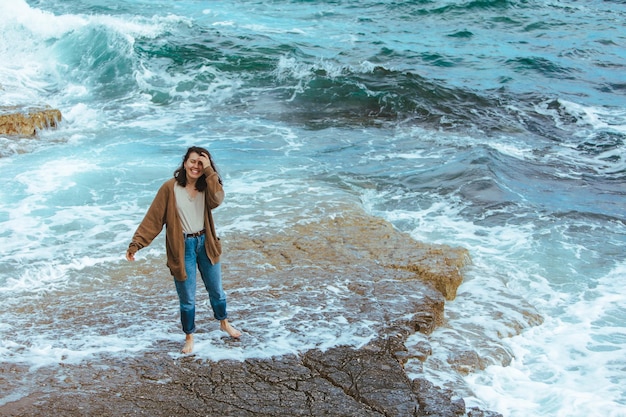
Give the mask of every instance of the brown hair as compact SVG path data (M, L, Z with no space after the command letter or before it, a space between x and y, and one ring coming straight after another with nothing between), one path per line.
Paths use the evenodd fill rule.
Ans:
M205 154L208 156L211 165L216 174L218 171L208 150L202 147L192 146L187 151L183 158L182 162L179 168L174 172L174 176L178 184L184 188L187 184L187 180L186 171L184 165L189 158L190 154L195 152L200 155ZM201 192L207 189L207 185L206 181L206 177L204 174L196 181L196 189ZM222 180L218 173L219 182L222 184Z

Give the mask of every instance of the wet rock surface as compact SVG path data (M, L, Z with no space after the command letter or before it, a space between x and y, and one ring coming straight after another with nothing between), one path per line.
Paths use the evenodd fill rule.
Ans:
M475 409L467 410L462 399L454 398L453 393L438 388L425 379L409 380L393 351L402 343L400 339L394 336L378 340L360 349L337 347L325 351L313 350L299 356L290 355L268 359L239 361L228 360L216 362L194 360L192 356L174 361L166 355L152 354L122 362L111 359L100 365L83 365L73 368L61 382L51 376L45 384L53 385L47 393L34 395L0 408L3 416L129 416L138 415L161 416L342 416L475 416L496 417L497 413Z
M229 235L225 240L224 270L234 288L254 288L255 281L269 278L275 285L263 285L245 295L251 306L267 304L267 299L284 300L289 307L317 305L319 309L302 309L310 315L313 310L319 323L341 311L347 321L366 320L376 335L363 345L308 349L297 354L271 355L257 359L215 361L171 354L181 348L172 341L156 342L154 350L123 358L113 355L73 364L60 364L58 368L42 368L28 390L29 394L0 407L0 416L132 416L136 415L165 416L452 416L494 417L497 413L475 409L467 410L462 399L422 378L411 379L403 368L408 359L423 361L433 350L426 340L417 348L407 349L406 339L417 331L427 336L444 321L445 300L453 298L462 279L461 269L470 260L466 249L422 244L397 231L388 222L353 211L342 216L321 217L316 221L297 224L288 230L251 236ZM222 339L234 347L253 343L263 330L260 323L257 329L244 327L242 341ZM0 365L4 382L19 380L22 371L16 365ZM307 316L297 317L292 326L285 329L297 337ZM256 310L239 310L241 316L259 314ZM268 305L266 314L273 314Z
M0 135L34 137L38 131L44 129L55 128L62 119L60 110L47 107L34 108L20 107L0 107Z

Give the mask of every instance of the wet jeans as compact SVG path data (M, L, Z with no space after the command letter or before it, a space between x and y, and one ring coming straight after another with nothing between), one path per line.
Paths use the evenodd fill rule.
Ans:
M226 305L226 296L222 288L221 269L220 263L212 265L207 255L204 247L205 235L195 237L189 237L185 238L185 265L187 276L186 281L180 281L174 280L180 303L180 316L183 330L185 334L190 334L196 331L195 320L196 274L198 269L206 289L209 295L210 303L212 307L215 319L222 320L227 318Z

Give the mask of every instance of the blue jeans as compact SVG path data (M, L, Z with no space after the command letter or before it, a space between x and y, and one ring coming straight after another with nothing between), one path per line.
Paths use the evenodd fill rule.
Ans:
M227 318L226 305L226 296L222 288L221 269L220 263L212 264L207 255L204 245L205 239L205 235L195 237L189 237L185 238L185 267L187 275L187 279L183 281L174 280L179 299L180 307L180 315L182 327L185 334L190 334L195 332L195 307L196 285L196 271L199 269L205 287L209 295L210 303L212 307L215 319L222 320Z

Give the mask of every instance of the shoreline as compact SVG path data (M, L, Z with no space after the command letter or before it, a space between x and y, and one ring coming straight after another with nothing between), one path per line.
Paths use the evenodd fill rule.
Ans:
M202 410L218 410L221 415L254 416L275 415L360 415L364 416L445 415L499 416L493 412L466 408L463 400L449 390L438 388L423 378L409 379L403 365L410 360L424 361L433 349L425 342L417 352L410 352L405 343L408 336L417 332L427 335L444 322L444 301L453 299L462 280L462 269L470 260L466 249L418 243L385 221L368 215L352 207L342 211L342 216L321 218L314 222L297 224L278 233L229 236L225 237L225 272L229 277L229 287L244 289L252 285L250 280L270 277L270 282L282 284L269 289L273 294L255 294L259 304L272 297L287 298L290 306L325 305L311 289L331 285L333 275L348 283L349 298L341 299L341 309L372 322L376 336L362 346L339 345L328 348L308 349L298 354L272 355L262 359L226 360L212 361L195 355L172 357L181 347L172 341L158 342L158 348L125 358L110 355L75 365L61 364L59 369L48 368L40 370L36 377L38 388L19 400L0 406L0 414L8 416L40 416L54 414L69 416L100 415L135 415L145 413L155 416L171 415L185 410L186 415L205 415ZM244 328L243 342L221 338L224 343L234 348L254 341L249 329ZM248 316L259 312L238 310L237 316Z

